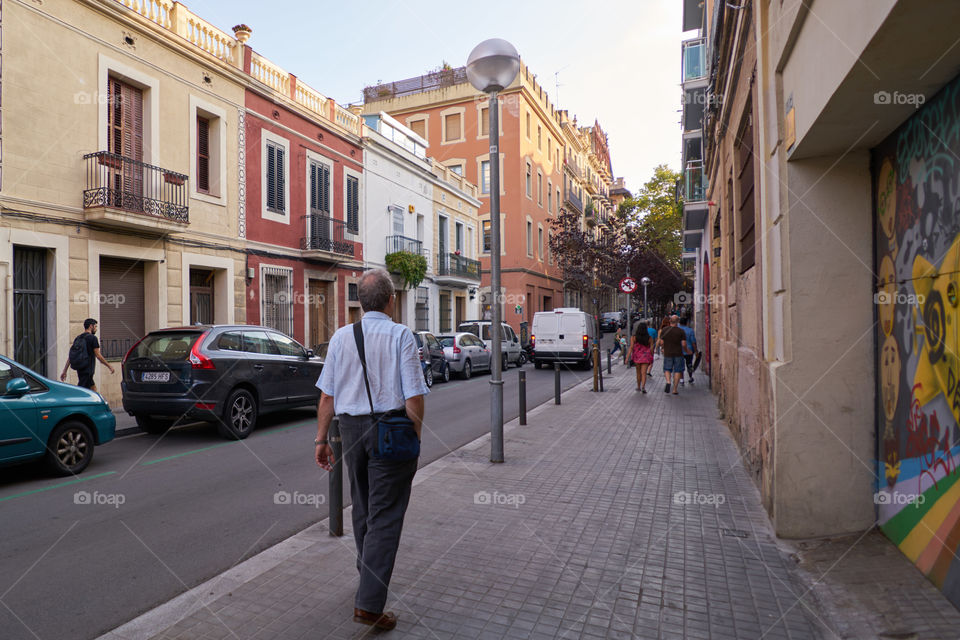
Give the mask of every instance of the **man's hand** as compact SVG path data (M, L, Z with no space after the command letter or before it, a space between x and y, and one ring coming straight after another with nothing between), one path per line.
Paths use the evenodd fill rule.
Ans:
M60 378L61 382L65 382L67 378L67 374L65 372L61 374Z
M332 449L328 444L326 445L316 445L315 456L318 466L327 471L331 471L332 467L335 462Z

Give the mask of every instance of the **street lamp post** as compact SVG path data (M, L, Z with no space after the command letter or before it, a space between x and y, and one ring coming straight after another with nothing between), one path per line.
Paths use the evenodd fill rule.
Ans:
M648 309L647 302L647 287L651 284L651 280L647 277L643 277L640 282L644 289L644 320L649 321Z
M491 376L491 462L500 463L504 462L503 443L503 406L501 302L500 209L499 126L498 93L513 82L519 70L520 62L518 53L511 43L501 39L488 39L477 45L469 54L466 67L467 77L473 87L489 96L489 182L491 237L491 291L492 307L491 338L493 342Z

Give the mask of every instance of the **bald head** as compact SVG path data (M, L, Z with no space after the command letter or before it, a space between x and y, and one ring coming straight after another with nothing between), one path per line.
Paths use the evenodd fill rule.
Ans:
M670 325L673 326L678 326L679 322L679 316L677 315L671 315L669 319L670 321Z
M364 312L371 311L383 311L386 307L394 293L394 286L390 276L384 269L373 269L363 273L358 282L358 297Z

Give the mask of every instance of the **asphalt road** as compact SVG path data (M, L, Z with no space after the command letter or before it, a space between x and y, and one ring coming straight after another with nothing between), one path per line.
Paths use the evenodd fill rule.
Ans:
M76 479L51 478L38 466L21 466L0 470L0 637L4 640L69 640L95 637L133 618L313 524L327 516L327 476L312 463L315 412L305 408L265 417L249 439L239 442L222 441L212 428L199 425L177 428L162 436L140 434L122 437L98 449L90 466ZM435 384L427 400L421 466L489 431L490 375L481 374L471 379ZM553 399L554 375L551 370L536 370L529 364L523 368L527 376L528 409ZM518 416L517 368L504 372L505 421ZM564 371L561 384L565 390L591 375L589 371ZM509 440L504 447L509 462Z

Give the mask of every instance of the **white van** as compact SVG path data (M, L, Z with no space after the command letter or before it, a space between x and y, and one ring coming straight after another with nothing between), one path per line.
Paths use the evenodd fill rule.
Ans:
M535 368L539 369L545 363L559 362L580 364L589 367L591 343L596 338L596 328L591 315L577 308L557 308L552 311L535 313L531 333L531 341Z

